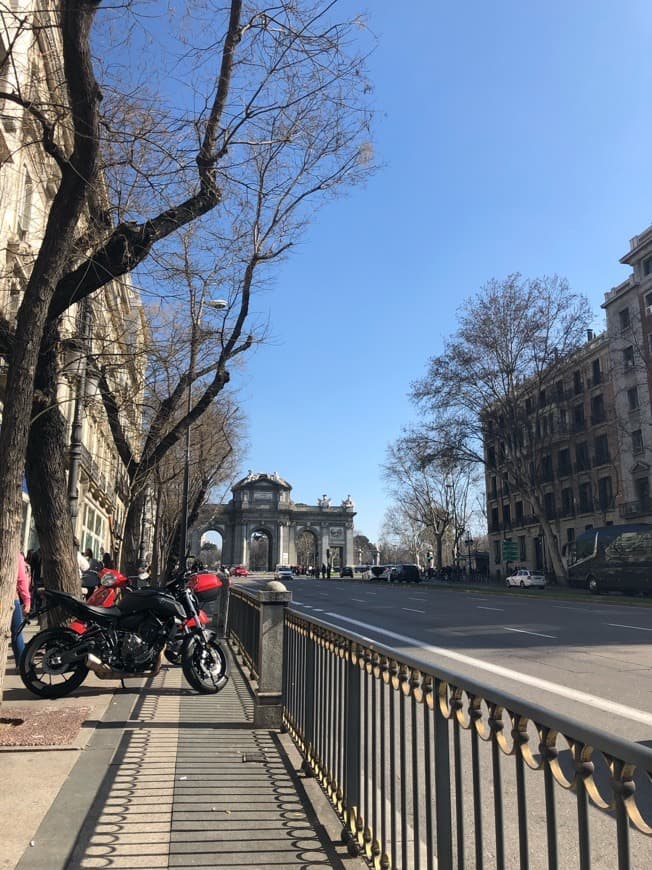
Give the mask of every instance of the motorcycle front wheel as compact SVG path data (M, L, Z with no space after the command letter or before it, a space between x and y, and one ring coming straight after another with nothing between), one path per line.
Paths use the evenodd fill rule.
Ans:
M226 684L229 678L228 667L228 662L225 652L217 641L212 639L206 640L198 635L191 635L184 643L182 654L182 667L184 675L189 684L197 691L204 694L213 694L219 692Z
M66 628L51 628L40 632L28 643L20 662L20 673L23 683L30 692L42 698L52 699L65 696L81 685L89 671L83 661L66 664L62 662L62 653L70 650L80 642L80 635Z

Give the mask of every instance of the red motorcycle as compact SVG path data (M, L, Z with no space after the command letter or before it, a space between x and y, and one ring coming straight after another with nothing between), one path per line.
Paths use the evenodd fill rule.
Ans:
M165 657L170 663L177 665L181 663L185 638L199 630L207 633L211 640L216 640L216 633L206 628L210 624L212 615L215 611L222 586L222 580L218 575L208 572L193 572L188 574L180 573L174 576L165 587L183 607L186 618L173 637L166 645L164 653ZM131 582L138 578L129 578L117 570L105 568L98 573L99 582L85 603L89 605L104 607L114 607L131 588ZM84 634L87 629L87 624L80 619L76 619L68 626L78 634ZM190 591L193 597L189 598L185 593L186 589ZM205 612L204 607L209 611L210 615Z

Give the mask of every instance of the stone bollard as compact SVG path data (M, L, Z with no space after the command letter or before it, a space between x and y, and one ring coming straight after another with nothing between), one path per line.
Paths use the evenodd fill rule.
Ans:
M277 581L270 581L266 589L257 592L257 599L260 605L258 681L258 687L255 694L254 717L254 727L277 729L282 726L283 692L284 620L285 609L293 597L283 584Z

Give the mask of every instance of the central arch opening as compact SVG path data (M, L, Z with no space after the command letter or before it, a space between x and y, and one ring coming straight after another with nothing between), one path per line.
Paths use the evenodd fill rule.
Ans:
M298 536L296 542L297 561L302 573L311 568L317 567L319 559L318 555L319 551L318 544L318 540L316 534L308 529L304 529Z
M270 532L265 529L255 529L250 536L249 549L249 570L254 571L274 571L272 537Z

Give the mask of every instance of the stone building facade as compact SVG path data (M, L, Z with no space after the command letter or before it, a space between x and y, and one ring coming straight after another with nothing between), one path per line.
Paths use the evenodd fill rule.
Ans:
M117 550L128 497L127 477L110 435L102 403L95 396L87 369L88 362L110 348L118 352L121 362L111 367L109 378L119 400L122 423L133 444L140 438L140 400L143 379L145 322L139 294L128 279L113 282L93 295L83 312L81 304L70 309L61 320L61 375L58 386L58 408L67 418L72 436L75 411L81 411L81 441L78 466L78 509L74 530L83 548L90 547L97 553ZM0 99L0 317L13 322L43 236L50 208L59 182L58 166L42 147L42 131L28 110L11 99ZM0 9L0 92L15 94L19 99L32 101L54 126L56 142L64 151L70 148L69 131L66 121L67 90L61 62L60 36L55 7L35 6L27 0L18 0ZM38 545L31 520L29 496L24 487L23 551ZM0 360L0 409L5 382ZM102 178L98 179L98 201L102 201Z

